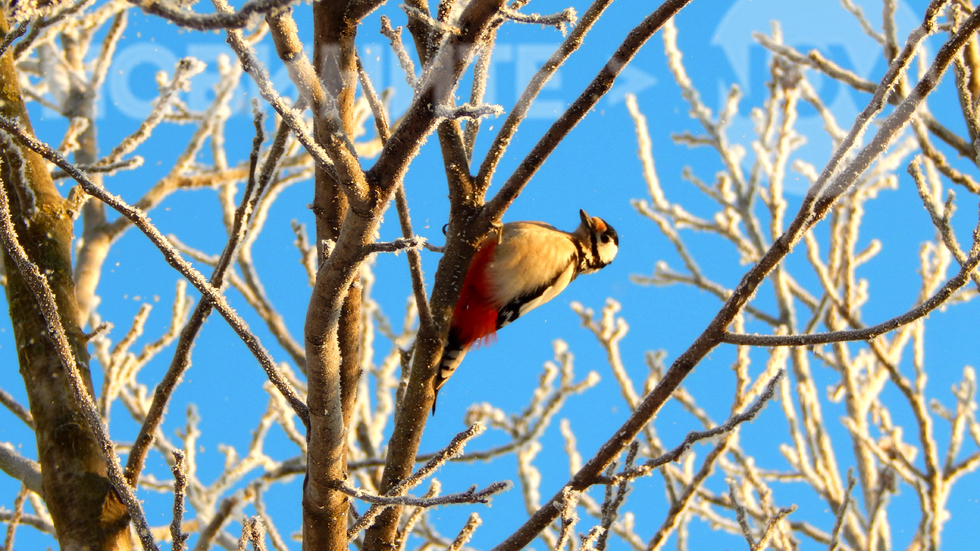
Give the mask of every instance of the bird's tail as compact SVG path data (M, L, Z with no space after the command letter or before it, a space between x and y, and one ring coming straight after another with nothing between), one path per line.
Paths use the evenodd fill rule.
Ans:
M434 387L435 394L432 409L433 415L436 410L436 400L440 389L452 375L465 356L468 346L460 343L457 337L451 332L438 365L438 371L435 378Z

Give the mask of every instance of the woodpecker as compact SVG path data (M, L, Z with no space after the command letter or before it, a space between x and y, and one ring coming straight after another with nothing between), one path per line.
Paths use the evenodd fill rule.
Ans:
M617 231L600 218L589 216L584 210L580 210L581 225L573 232L567 233L542 222L526 221L507 223L480 244L469 266L451 322L448 338L439 363L434 385L436 395L462 361L468 348L478 343L489 344L495 341L497 331L533 309L551 300L565 289L567 285L579 275L593 273L611 263L617 254L619 241Z

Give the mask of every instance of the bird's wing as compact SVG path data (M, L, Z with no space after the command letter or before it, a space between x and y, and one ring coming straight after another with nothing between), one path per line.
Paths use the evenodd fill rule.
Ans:
M524 314L556 297L575 277L578 251L571 236L545 224L533 222L517 222L504 225L504 235L488 271L493 287L490 291L498 311L497 322L498 329L510 323Z

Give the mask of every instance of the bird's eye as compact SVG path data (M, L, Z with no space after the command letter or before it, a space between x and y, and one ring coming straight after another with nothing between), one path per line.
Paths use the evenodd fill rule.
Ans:
M604 244L609 242L610 240L609 236L604 234L602 235L601 236L601 242L604 243Z

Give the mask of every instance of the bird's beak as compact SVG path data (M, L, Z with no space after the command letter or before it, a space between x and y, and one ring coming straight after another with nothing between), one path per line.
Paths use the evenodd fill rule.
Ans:
M583 210L585 209L580 209L580 215L582 224L589 228L593 226L591 217Z

